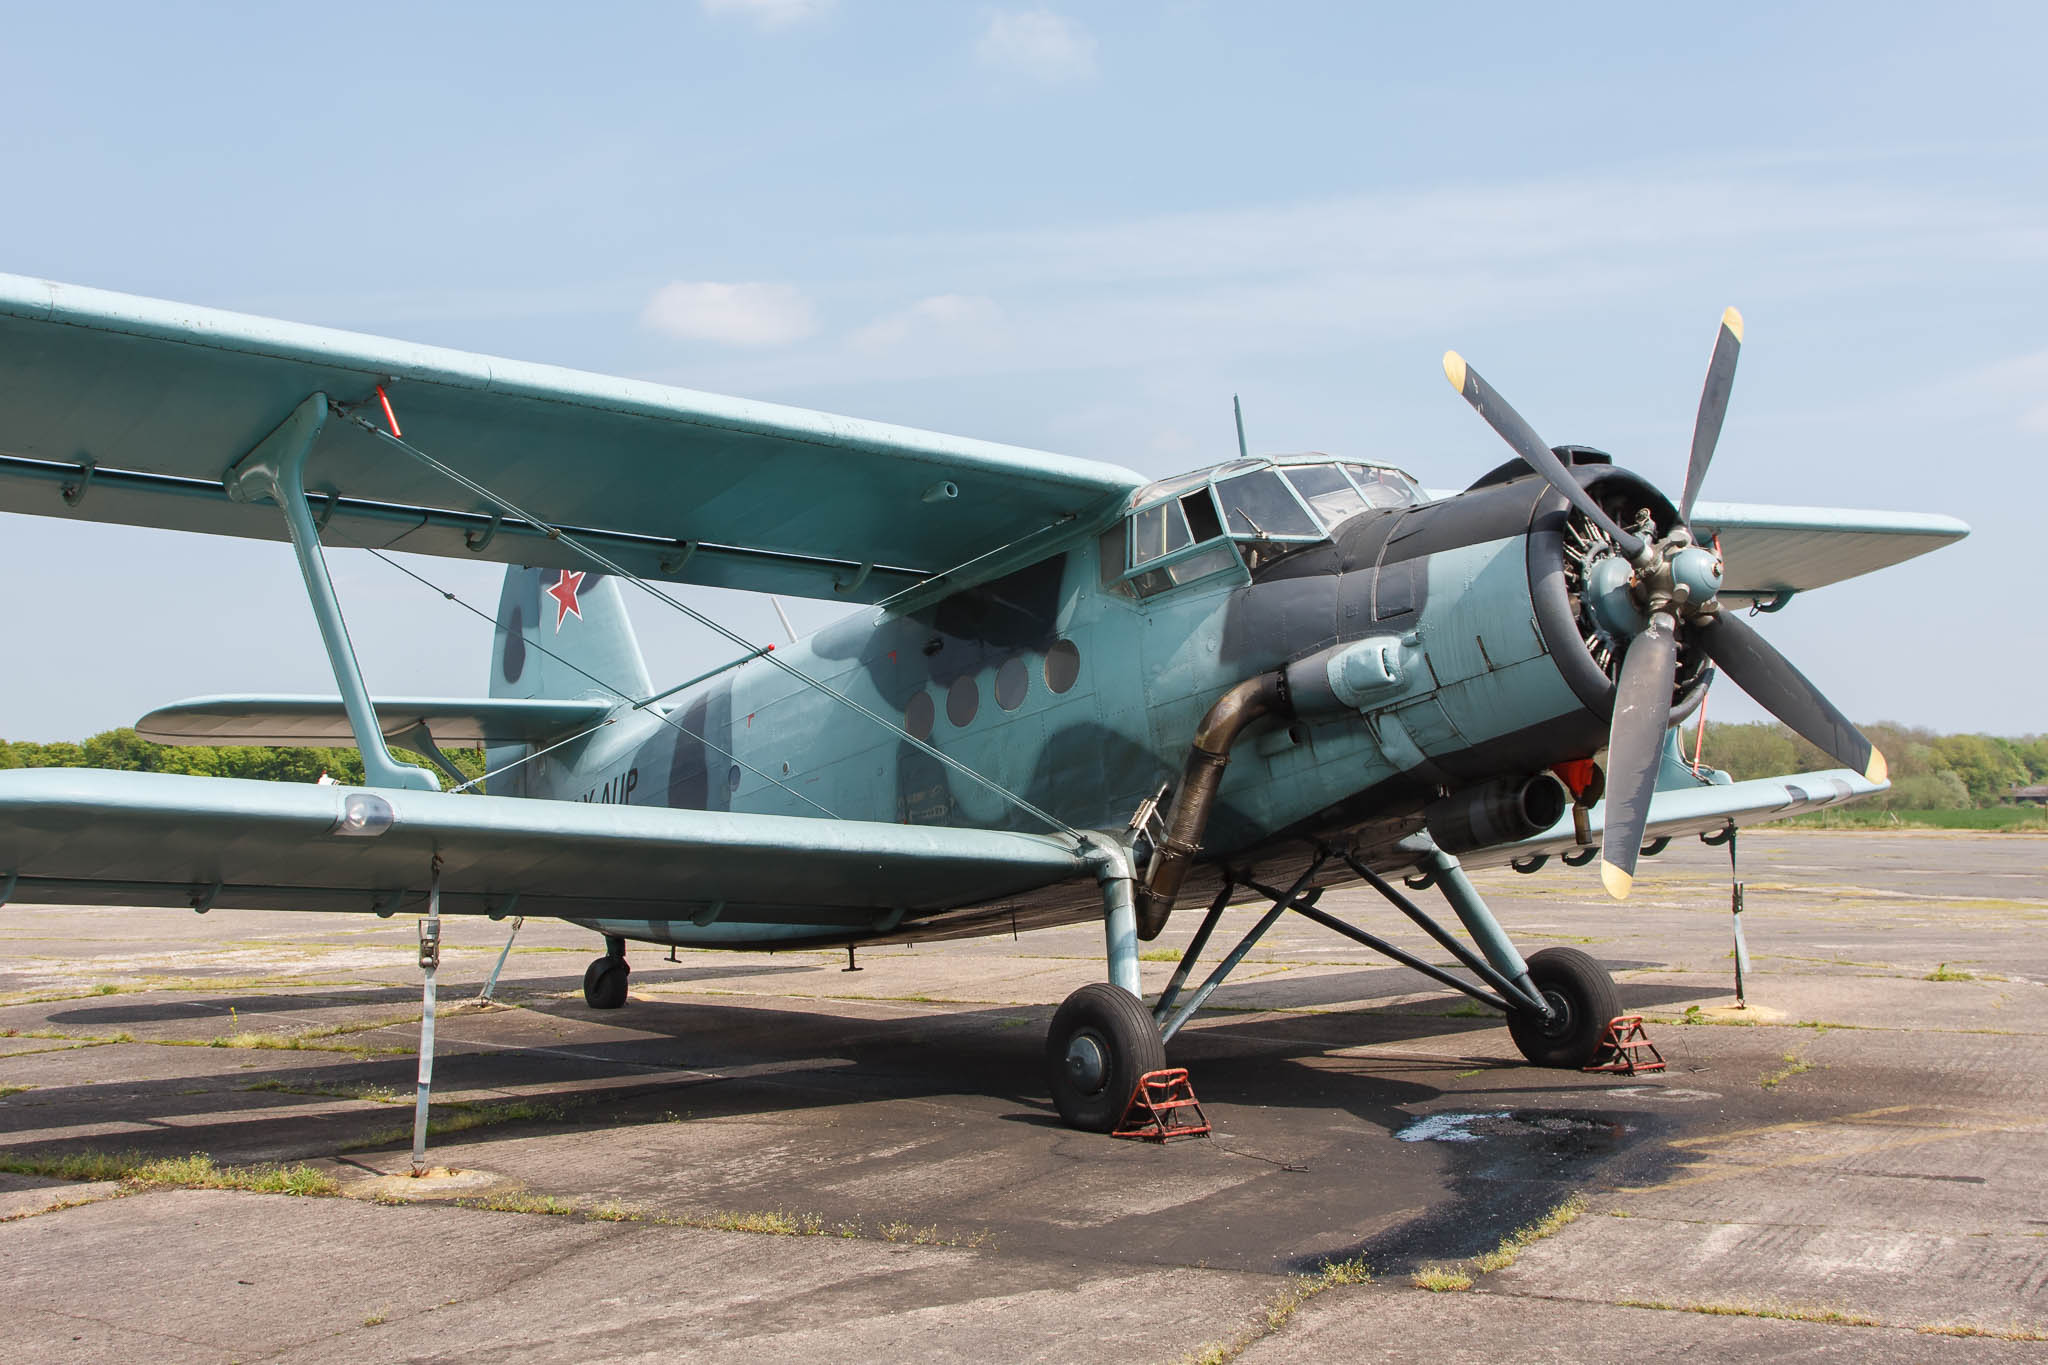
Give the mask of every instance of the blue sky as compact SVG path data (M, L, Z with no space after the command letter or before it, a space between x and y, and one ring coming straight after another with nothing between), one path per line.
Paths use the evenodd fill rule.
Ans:
M708 0L647 6L55 7L10 12L0 102L0 269L875 417L1169 472L1231 456L1230 394L1241 393L1254 449L1322 449L1399 462L1432 486L1460 486L1506 456L1440 377L1441 351L1458 347L1554 442L1591 442L1675 490L1718 314L1733 302L1748 318L1747 342L1709 499L1942 510L1971 522L1975 536L1922 562L1808 596L1765 629L1851 716L2016 734L2046 729L2033 688L2048 651L2027 599L2048 449L2048 105L2039 92L2048 13L2037 6L1532 6L880 4L853 0ZM200 692L332 690L285 549L0 515L18 664L0 674L0 736L48 740L124 724L155 703ZM487 629L377 562L341 554L336 574L373 687L386 692L468 694L483 686ZM727 651L660 608L635 612L655 677L680 678ZM778 634L764 603L704 592L705 605L760 639ZM427 572L485 606L497 596L492 569L435 561ZM790 603L800 626L830 619L830 604ZM1758 715L1727 688L1716 715Z

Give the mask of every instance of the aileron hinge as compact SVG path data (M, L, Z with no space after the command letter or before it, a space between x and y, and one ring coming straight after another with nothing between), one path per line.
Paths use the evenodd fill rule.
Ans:
M503 514L501 510L494 509L487 527L480 531L473 529L465 532L464 541L467 549L474 553L480 553L488 547L500 528Z
M874 560L861 564L851 581L841 581L835 577L833 586L835 592L843 594L855 592L867 581L874 568Z
M665 576L673 576L680 573L694 556L698 547L697 541L684 540L678 543L675 549L663 555L658 562L659 572Z
M76 480L65 482L61 487L61 495L65 504L70 507L76 507L81 503L88 490L96 469L96 461L89 457L82 457L79 464L79 476Z

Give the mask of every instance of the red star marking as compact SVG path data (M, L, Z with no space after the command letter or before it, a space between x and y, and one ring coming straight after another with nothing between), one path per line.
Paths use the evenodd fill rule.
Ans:
M558 608L556 626L558 632L567 615L574 614L580 619L580 609L578 601L578 593L581 585L586 576L586 572L562 570L556 583L543 590L556 601Z

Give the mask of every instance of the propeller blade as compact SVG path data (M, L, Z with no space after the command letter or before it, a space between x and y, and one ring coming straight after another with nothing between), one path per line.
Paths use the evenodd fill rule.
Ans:
M1743 320L1738 310L1731 306L1724 313L1709 367L1696 420L1691 453L1679 510L1681 522L1689 524L1694 503L1712 459L1723 424L1743 336Z
M1641 553L1645 542L1616 524L1570 474L1565 464L1523 419L1455 350L1444 355L1444 370L1451 384L1521 458L1613 540L1631 561Z
M1744 621L1724 610L1710 621L1696 624L1695 637L1721 671L1771 714L1845 767L1861 773L1872 782L1888 781L1888 765L1883 755L1808 679Z
M1629 896L1663 753L1670 712L1676 664L1677 625L1668 609L1653 613L1649 626L1630 642L1623 658L1609 740L1601 871L1603 886L1615 900Z

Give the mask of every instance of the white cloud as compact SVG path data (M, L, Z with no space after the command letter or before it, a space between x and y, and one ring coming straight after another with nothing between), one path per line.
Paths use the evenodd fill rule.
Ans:
M771 31L785 29L821 17L835 7L836 0L700 0L702 11L710 17L738 16L749 19L762 29Z
M975 47L978 59L986 65L1050 84L1092 76L1096 70L1094 37L1074 21L1045 9L995 12Z
M649 300L642 314L643 325L672 337L744 347L777 346L804 339L819 330L812 302L794 285L763 283L677 282L664 286Z
M904 309L883 316L855 332L850 340L857 349L878 350L901 345L911 340L941 337L951 342L987 337L1000 319L1000 311L991 299L983 296L953 293L929 296Z

